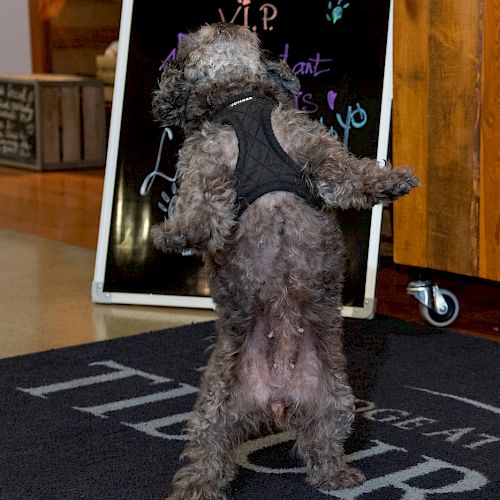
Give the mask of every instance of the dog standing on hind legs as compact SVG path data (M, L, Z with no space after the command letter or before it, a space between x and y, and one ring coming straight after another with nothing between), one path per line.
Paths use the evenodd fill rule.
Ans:
M164 126L182 126L186 138L179 152L177 168L179 191L174 217L152 228L153 243L167 253L189 248L203 256L205 269L218 316L217 339L201 384L200 393L188 426L190 441L181 457L190 461L176 473L170 500L204 500L226 498L225 492L236 473L235 452L240 443L263 424L296 432L296 450L305 462L307 482L319 488L332 489L354 486L365 480L362 473L345 462L343 445L350 433L354 414L354 398L347 379L342 343L341 295L345 254L341 231L332 208L369 208L379 203L387 204L419 184L410 170L355 157L322 126L293 108L293 95L299 91L299 82L284 62L271 61L262 54L256 34L241 26L222 23L204 26L182 39L175 61L168 62L153 100L153 110Z

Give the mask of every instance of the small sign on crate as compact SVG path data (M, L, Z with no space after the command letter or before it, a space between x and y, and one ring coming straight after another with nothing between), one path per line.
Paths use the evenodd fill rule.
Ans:
M102 82L96 79L67 75L43 74L2 74L0 78L0 163L37 170L50 170L104 166L106 151L106 125L105 106Z

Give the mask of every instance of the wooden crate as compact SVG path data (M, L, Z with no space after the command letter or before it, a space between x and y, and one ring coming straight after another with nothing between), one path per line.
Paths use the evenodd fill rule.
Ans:
M94 166L104 166L106 151L106 130L105 107L102 82L96 79L78 77L71 75L39 74L0 74L0 163L36 170L49 170L83 168Z

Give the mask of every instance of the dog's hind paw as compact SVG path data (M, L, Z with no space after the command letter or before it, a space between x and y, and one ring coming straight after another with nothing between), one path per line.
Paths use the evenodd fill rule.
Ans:
M321 489L328 490L348 488L356 486L364 482L366 478L363 473L356 468L349 466L345 466L343 469L337 470L327 477L325 478L317 478L309 477L307 482Z
M225 493L221 492L208 492L203 490L202 488L195 487L193 488L188 488L179 490L175 490L171 495L166 498L166 500L229 500L229 497Z
M331 487L336 489L341 488L353 487L362 483L366 480L366 478L363 473L356 468L349 466L345 468L338 471L332 478L329 482Z

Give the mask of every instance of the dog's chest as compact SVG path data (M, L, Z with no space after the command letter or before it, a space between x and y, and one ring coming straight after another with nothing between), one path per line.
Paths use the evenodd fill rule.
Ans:
M234 187L237 195L238 217L256 200L264 194L275 191L286 191L294 193L315 208L319 208L320 204L310 191L306 174L284 150L273 132L272 115L279 102L262 94L254 92L248 92L234 96L218 108L212 115L211 121L230 125L235 131L238 141L238 156L234 172Z

